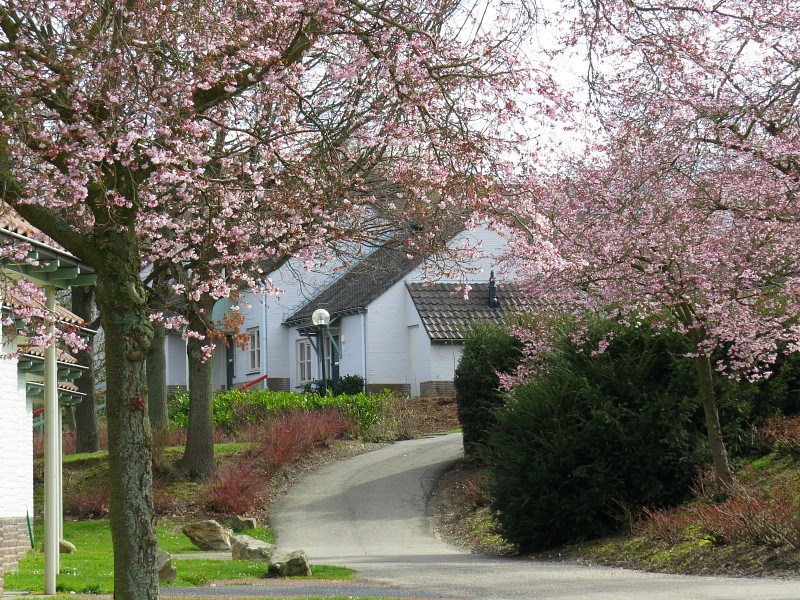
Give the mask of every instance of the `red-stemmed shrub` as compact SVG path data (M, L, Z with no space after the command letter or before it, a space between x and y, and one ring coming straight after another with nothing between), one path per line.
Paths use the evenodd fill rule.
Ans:
M176 486L156 477L153 482L153 493L154 511L156 515L163 516L176 516L191 513L197 508L194 494L181 493L181 498L176 494ZM180 483L177 487L181 488Z
M762 426L756 431L755 438L756 445L764 449L774 449L778 451L789 455L793 457L800 457L800 417L774 417L766 420Z
M232 459L219 468L213 477L207 482L201 486L200 493L203 504L207 510L225 515L242 515L251 514L265 507L270 495L270 484L268 475L243 456L239 459Z
M643 518L635 522L633 528L636 533L645 535L652 539L664 541L672 545L679 543L688 539L688 529L691 522L690 516L684 509L676 508L654 509L644 507L642 510Z
M64 496L63 503L64 514L81 518L101 518L108 515L109 507L108 489L105 485L95 483L81 486L79 488L71 490L69 494Z
M33 439L33 451L34 459L42 459L44 456L44 435L39 434L38 430L34 430Z
M789 546L800 550L800 513L790 492L796 484L787 481L773 487L767 492L749 489L739 485L733 487L729 497L721 502L703 505L695 508L695 518L702 532L712 537L717 544L757 544L773 547Z
M287 464L316 448L357 430L356 424L340 411L327 409L320 411L297 411L277 417L271 421L260 443L258 453L267 465L277 467Z

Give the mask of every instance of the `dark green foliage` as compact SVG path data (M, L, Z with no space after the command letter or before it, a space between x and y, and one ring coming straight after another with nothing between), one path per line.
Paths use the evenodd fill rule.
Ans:
M465 455L473 457L478 456L487 441L488 431L494 421L495 409L504 404L504 394L498 390L499 384L498 372L508 373L514 370L521 360L522 355L520 342L509 334L507 329L488 322L475 323L467 335L463 354L455 372L454 381L459 419L462 426Z
M332 382L332 387L331 387L334 396L343 395L352 395L364 392L364 378L355 374L340 376L338 379Z
M347 395L358 394L364 391L364 379L359 375L352 374L339 377L335 380L330 378L326 379L326 387L327 393L331 393L335 396L344 394ZM297 387L304 394L319 394L321 390L322 379L318 379Z
M786 355L779 355L775 363L771 367L772 375L768 380L758 382L755 386L749 386L755 389L749 397L752 408L753 420L762 420L778 414L790 416L800 415L800 354L794 353Z
M703 460L696 451L705 433L693 425L698 408L691 362L676 357L685 350L680 336L655 335L647 326L636 329L616 329L605 353L599 354L575 346L566 334L557 341L558 350L545 360L543 373L515 393L506 410L497 411L497 424L492 433L492 462L495 501L506 537L526 549L539 549L598 536L618 528L620 507L674 504L687 497L697 466ZM588 348L596 348L610 326L600 321L591 327Z
M715 391L717 396L723 433L729 453L732 457L751 456L758 453L754 443L754 430L767 420L777 415L790 416L800 415L800 354L793 353L786 355L779 354L776 361L770 368L772 375L768 378L752 383L746 380L732 380L719 375L715 380ZM704 424L702 415L697 415L697 426L701 428Z

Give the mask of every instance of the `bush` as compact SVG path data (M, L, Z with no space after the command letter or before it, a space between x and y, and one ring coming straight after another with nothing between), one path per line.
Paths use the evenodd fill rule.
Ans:
M515 369L522 357L521 343L509 333L506 328L485 321L475 323L467 334L463 353L454 375L458 415L462 426L465 455L475 458L487 442L488 432L494 420L494 410L504 404L504 395L499 389L498 372L508 373Z
M269 479L264 471L254 466L244 459L233 459L226 463L217 471L209 482L203 485L200 492L205 508L210 511L227 515L242 515L251 514L263 508L269 499Z
M361 376L354 374L343 376L332 382L331 388L335 396L342 395L353 395L362 393L365 391L364 384L364 380Z
M341 410L325 409L321 411L311 412L298 411L274 418L265 432L263 442L259 445L258 453L270 468L279 467L288 463L333 440L353 432L355 425Z
M349 374L336 379L326 378L326 392L335 396L358 394L365 391L364 380L361 376L355 374ZM314 394L319 395L321 392L322 379L317 379L298 387L301 393L306 394Z
M795 550L800 549L800 516L797 511L796 500L791 491L796 487L796 481L786 481L781 485L777 485L768 491L752 489L739 485L729 490L730 496L723 501L700 506L695 509L695 517L699 524L700 531L710 537L718 544L732 544L761 545L774 548L789 546Z
M109 507L109 499L107 485L103 482L95 482L73 488L69 494L64 495L63 502L63 509L65 514L71 516L84 519L89 518L102 518L108 515Z
M359 431L363 434L377 421L383 406L391 394L387 392L375 395L369 395L362 393L321 396L310 393L305 394L264 390L239 391L235 388L215 395L212 404L214 426L232 435L247 430L254 425L265 422L272 417L300 410L309 412L330 408L339 408L357 423ZM176 393L168 408L172 427L185 427L188 423L188 394Z
M795 459L800 458L800 417L787 418L785 417L773 417L766 420L756 432L756 438L762 448L767 452L774 450Z
M505 410L495 412L497 423L491 435L491 455L495 504L507 539L526 549L536 549L596 537L620 528L619 506L654 506L675 504L689 496L692 478L703 458L694 450L705 433L692 425L698 409L690 364L676 357L684 350L680 336L658 335L645 326L637 329L616 329L604 354L592 353L576 346L565 333L556 340L557 350L544 360L544 369L533 381L516 389ZM589 330L590 348L608 336L610 324L597 321Z

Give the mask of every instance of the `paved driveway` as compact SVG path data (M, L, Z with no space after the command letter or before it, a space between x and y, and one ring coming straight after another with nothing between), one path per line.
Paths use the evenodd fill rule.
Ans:
M429 534L424 505L436 479L461 455L461 435L450 435L396 443L380 450L326 466L297 483L272 509L271 520L281 550L305 549L312 563L341 565L356 569L361 583L388 586L386 596L477 599L645 599L800 599L800 580L707 578L648 574L610 568L600 568L516 559L490 559L453 549ZM342 596L375 594L345 587L338 588Z

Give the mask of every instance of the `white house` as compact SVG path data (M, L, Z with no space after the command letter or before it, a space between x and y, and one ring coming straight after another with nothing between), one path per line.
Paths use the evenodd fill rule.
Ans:
M26 555L31 546L28 531L28 518L33 519L33 411L41 406L45 397L51 398L54 405L79 401L81 395L70 381L80 375L81 368L70 355L25 346L26 339L13 332L2 336L2 354L13 356L0 359L0 505L0 594L3 588L3 574L17 570L19 559ZM41 234L7 208L0 216L0 244L29 244L31 251L28 256L37 259L38 265L6 264L2 267L6 277L24 276L47 290L49 304L54 301L54 290L94 283L94 276L89 268L70 254L42 240ZM46 474L58 487L47 486L46 501L55 511L60 510L60 455L48 459ZM53 310L57 320L76 326L83 325L79 318L56 305ZM5 314L19 301L6 293L2 308ZM48 554L48 567L53 570L52 561L57 561L57 541L60 531L52 531L56 544L56 555ZM58 376L57 392L45 375L45 370ZM60 426L60 413L55 422Z
M459 233L450 243L461 248L466 241L478 253L451 280L440 276L426 282L433 265L420 263L398 247L380 246L343 271L303 272L293 260L271 274L274 285L284 291L278 297L247 292L242 299L244 323L243 330L249 337L248 349L218 347L214 359L214 388L219 389L252 385L291 392L322 377L321 360L324 354L326 376L331 379L347 375L362 376L369 392L391 389L417 396L453 394L453 373L460 358L467 326L478 318L501 321L506 313L523 312L528 305L518 285L510 281L496 283L493 306L489 304L489 275L506 247L503 235L485 229ZM177 336L168 336L168 385L186 386L185 343ZM311 323L311 314L320 307L330 313L330 324L323 332ZM465 298L464 280L470 282L471 289ZM325 340L323 349L318 343L321 337Z

